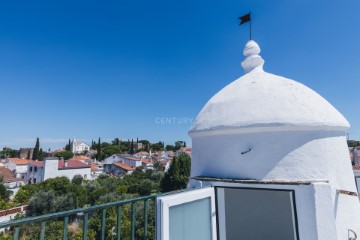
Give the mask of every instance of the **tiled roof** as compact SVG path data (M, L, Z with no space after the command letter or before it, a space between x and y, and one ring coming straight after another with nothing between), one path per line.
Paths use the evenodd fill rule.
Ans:
M118 162L114 163L113 164L125 170L129 171L134 170L134 168L125 164Z
M13 174L10 169L4 167L0 167L0 176L4 177L3 178L3 181L6 182L12 180L16 179L15 178Z
M141 151L135 154L139 155L149 155L149 153L145 151Z
M142 162L146 164L151 164L151 161L149 159L143 158L145 159L141 159Z
M141 161L141 159L139 158L130 157L126 157L126 159L134 161Z
M102 170L98 168L96 164L91 163L91 171L93 172L97 171L101 171Z
M57 149L59 150L54 150L53 153L65 152L65 150L61 149Z
M67 161L67 165L65 168L64 164L64 160L59 160L58 164L58 168L60 169L71 168L88 168L92 167L82 162L77 160Z
M69 159L69 161L76 160L84 160L82 161L90 160L90 158L82 155L78 155L80 156L74 156L73 158Z
M34 164L32 165L39 167L43 167L44 166L44 162L42 161L34 161L30 164Z
M11 161L15 164L18 165L25 165L29 164L29 160L27 159L13 158L9 158L7 159Z

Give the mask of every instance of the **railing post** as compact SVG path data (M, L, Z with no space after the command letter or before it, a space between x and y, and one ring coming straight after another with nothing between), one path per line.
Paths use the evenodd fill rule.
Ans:
M101 217L101 239L104 240L105 238L105 234L106 218L106 208L103 208L101 212L102 212Z
M15 227L14 240L18 240L19 239L20 227L18 226Z
M64 217L63 228L63 240L67 240L68 230L68 216L66 216Z
M148 211L147 206L147 199L145 199L144 202L144 240L147 240L148 238L148 214L147 209Z
M87 239L88 221L88 212L84 212L83 223L83 235L82 239L85 240Z
M131 240L135 240L135 222L136 224L135 220L136 222L135 215L136 214L135 211L136 211L135 204L134 202L131 202Z
M120 240L121 234L121 206L120 204L117 208L117 240Z
M45 232L46 222L44 221L41 222L41 227L40 240L44 240L45 238Z

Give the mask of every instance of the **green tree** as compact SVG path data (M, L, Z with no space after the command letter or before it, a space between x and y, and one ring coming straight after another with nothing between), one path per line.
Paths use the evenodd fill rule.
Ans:
M134 148L134 144L133 139L132 139L130 147L130 154L134 154L135 153Z
M122 151L121 146L117 145L111 145L107 146L107 147L103 149L103 153L105 157L106 157L110 156L114 154L118 154L122 153Z
M39 159L39 155L40 147L39 138L37 137L36 143L34 149L32 157L32 160L36 160Z
M112 141L112 145L117 146L121 145L120 144L120 142L119 138L116 138Z
M17 157L17 151L10 148L4 147L2 151L0 151L0 159L3 158L13 157Z
M164 177L161 181L160 186L161 191L164 192L183 189L186 188L190 175L191 162L191 158L188 155L184 154L178 157L174 157L170 165L169 170L165 173Z
M76 175L75 175L71 181L72 183L77 185L81 185L83 181L83 177L79 174L78 174Z
M8 200L12 192L13 191L8 190L4 184L3 183L3 176L0 176L0 199L2 199L6 201Z
M167 150L165 151L174 151L175 147L176 146L170 145L166 145L165 149Z
M38 160L41 161L43 161L44 157L43 151L42 148L40 148L38 156Z
M69 138L68 144L65 145L64 150L69 151L71 151L71 141Z
M55 157L62 158L64 158L64 160L67 160L73 157L74 155L74 153L70 151L66 151L62 152L59 152L55 154Z
M96 157L100 162L102 159L101 144L101 142L100 138L99 136L97 147L97 153Z

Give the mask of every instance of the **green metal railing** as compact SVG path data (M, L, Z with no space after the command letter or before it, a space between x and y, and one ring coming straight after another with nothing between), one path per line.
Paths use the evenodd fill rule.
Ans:
M82 208L45 215L27 218L1 223L0 224L0 229L6 228L4 229L12 228L13 238L15 240L19 240L22 226L26 226L27 224L38 223L40 224L40 240L44 240L45 238L46 223L50 221L62 219L63 224L62 237L63 240L68 239L68 228L71 217L78 214L82 214L82 239L87 239L89 221L89 217L97 211L101 211L101 229L100 235L102 240L106 238L106 213L107 209L114 207L116 208L116 213L117 217L116 224L116 239L121 240L121 230L122 224L121 220L122 212L122 207L127 204L130 204L131 208L130 212L131 214L130 218L131 222L131 240L135 240L136 222L136 206L142 203L143 209L143 216L144 222L142 227L144 232L143 237L144 240L148 240L148 220L149 218L148 207L150 200L154 205L155 210L156 208L156 198L164 194L161 194L130 199Z

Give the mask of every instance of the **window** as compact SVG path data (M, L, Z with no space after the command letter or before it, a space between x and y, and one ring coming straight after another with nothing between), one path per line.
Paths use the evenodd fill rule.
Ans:
M34 169L34 172L37 172L37 167L35 165Z
M290 190L270 189L247 188L216 187L217 197L218 222L219 226L219 240L232 239L241 239L262 240L266 239L287 240L299 240L296 219L296 213L294 191Z
M84 179L87 179L87 174L84 174Z
M206 188L198 189L160 197L157 200L158 210L158 219L162 223L158 225L159 239L184 240L182 239L190 240L209 239L216 240L216 222L214 188Z
M36 178L33 178L33 182L35 185L36 182Z
M32 172L33 168L31 165L29 168L29 172Z

